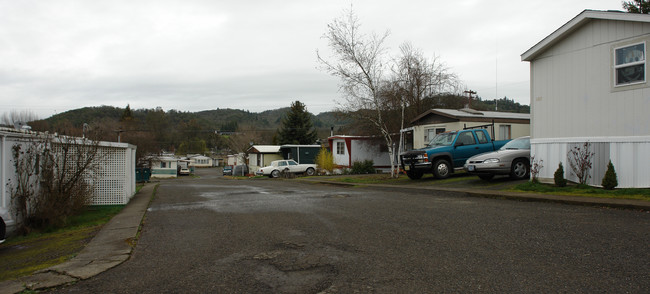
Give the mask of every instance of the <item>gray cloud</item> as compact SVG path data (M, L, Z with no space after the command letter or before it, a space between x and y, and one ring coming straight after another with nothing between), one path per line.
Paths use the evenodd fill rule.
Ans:
M315 50L327 53L327 43L321 38L328 23L350 7L349 0L319 1L167 1L86 1L80 0L20 1L0 0L0 109L32 110L44 117L78 107L105 105L173 109L193 111L220 108L238 108L257 111L287 106L296 99L304 102L309 110L316 113L333 109L340 97L335 79L317 69ZM584 9L620 9L620 1L530 1L514 3L510 1L436 1L410 0L401 2L360 0L352 2L366 32L391 31L387 44L390 54L397 54L399 44L407 40L430 56L437 55L473 89L486 99L506 96L522 103L528 103L528 64L520 61L519 55Z

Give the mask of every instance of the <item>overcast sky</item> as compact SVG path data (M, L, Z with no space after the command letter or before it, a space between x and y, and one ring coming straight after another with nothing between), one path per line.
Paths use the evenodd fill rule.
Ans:
M197 111L224 108L244 109L255 112L289 106L292 101L301 100L313 114L333 110L340 99L338 80L317 69L316 49L326 54L330 51L323 37L329 23L350 8L350 0L311 1L305 0L281 0L202 1L186 0L120 1L0 0L0 112L31 110L42 118L80 107L106 105L125 107L128 103L132 109L161 107L165 110ZM428 0L354 0L352 5L361 22L363 32L391 32L386 45L391 56L397 56L399 44L407 41L430 57L437 56L454 72L458 74L466 86L484 99L507 97L523 104L529 104L529 64L520 60L521 54L585 9L621 10L621 0L547 0L543 1L459 0L450 1Z

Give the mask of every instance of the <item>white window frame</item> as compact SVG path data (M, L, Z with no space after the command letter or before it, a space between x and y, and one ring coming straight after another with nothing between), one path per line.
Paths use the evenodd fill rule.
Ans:
M499 125L499 131L498 140L508 140L512 139L512 129L511 125L507 124L501 124L503 125Z
M446 127L444 126L433 126L424 130L424 142L427 143L436 135L442 133L443 133L446 131Z
M336 142L336 154L339 155L344 155L345 153L345 142Z
M647 60L647 46L645 41L629 44L623 46L615 47L613 51L613 66L614 74L613 72L614 84L615 87L623 87L631 85L641 84L646 82L647 78L647 65L646 67ZM617 65L617 61L616 59L617 55L617 51L623 49L631 47L638 46L639 45L643 45L643 60L624 63ZM618 83L618 70L622 68L633 66L637 66L638 65L643 65L643 80L636 81L625 83Z

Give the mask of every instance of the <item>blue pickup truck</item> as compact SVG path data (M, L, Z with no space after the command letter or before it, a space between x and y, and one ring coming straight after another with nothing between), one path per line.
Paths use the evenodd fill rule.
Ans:
M497 150L510 140L492 141L486 129L474 129L441 133L432 138L425 148L405 152L400 154L402 167L410 179L419 179L427 172L432 172L435 177L441 179L447 178L453 172L455 168L462 168L465 162L468 158L478 154Z

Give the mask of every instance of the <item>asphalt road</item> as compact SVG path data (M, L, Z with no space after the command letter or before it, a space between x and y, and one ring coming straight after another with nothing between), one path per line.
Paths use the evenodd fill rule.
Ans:
M402 293L491 292L650 293L650 213L634 211L543 203L465 197L452 193L422 194L320 185L279 179L234 180L221 178L215 169L198 170L199 177L162 181L148 212L140 238L131 259L119 266L88 280L52 291L64 293L179 293Z

